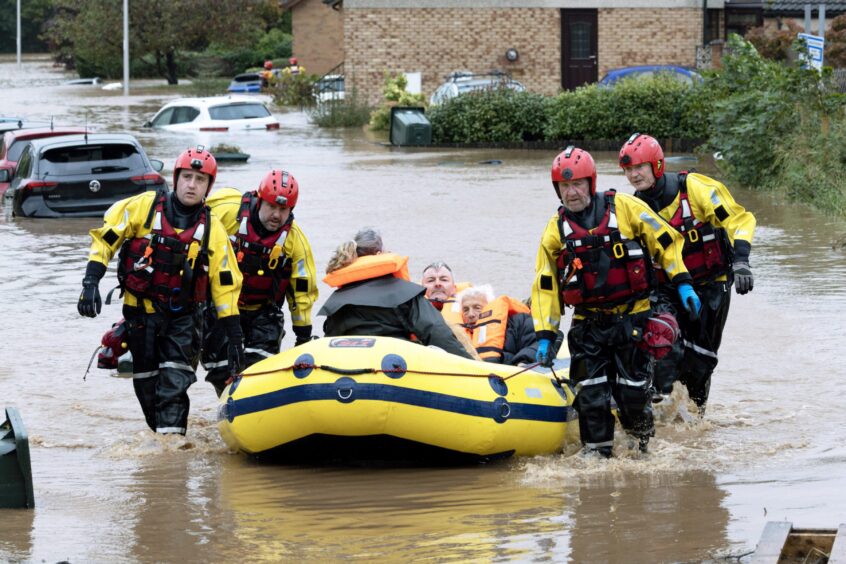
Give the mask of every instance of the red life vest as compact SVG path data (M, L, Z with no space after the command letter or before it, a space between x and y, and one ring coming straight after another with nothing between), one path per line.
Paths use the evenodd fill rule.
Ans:
M557 261L561 298L564 304L572 306L580 304L610 306L628 303L648 296L652 285L651 263L648 254L639 242L625 238L618 229L614 203L614 190L604 192L605 204L605 213L598 226L590 231L567 218L563 206L559 210L559 228L563 249Z
M270 302L281 305L284 300L292 272L292 265L290 259L282 253L283 244L292 226L293 213L279 231L262 238L254 228L250 219L251 212L258 198L251 191L243 196L239 214L239 228L235 235L230 236L243 278L242 289L238 300L239 305L256 305Z
M685 236L682 254L684 263L693 280L702 280L713 279L726 273L730 267L730 245L724 229L716 227L709 223L704 223L694 217L691 208L686 185L686 175L680 174L679 191L679 205L675 213L668 223ZM658 281L663 284L667 282L667 277L662 269L656 269L658 273Z
M152 230L148 235L126 240L119 253L118 278L121 288L128 290L140 297L149 299L155 303L168 306L171 311L178 311L185 307L206 301L208 293L208 231L209 209L204 207L197 224L178 233L170 224L164 212L164 206L168 197L167 193L161 193L152 206L145 225L148 229L152 225Z

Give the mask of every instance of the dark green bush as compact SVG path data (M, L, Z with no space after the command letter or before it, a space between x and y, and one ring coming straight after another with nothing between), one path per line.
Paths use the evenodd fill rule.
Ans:
M612 88L604 88L594 84L581 87L574 91L564 92L555 97L550 107L549 122L546 131L546 139L624 139L637 130L661 138L707 138L707 120L702 117L708 113L710 94L702 85L691 86L668 76L658 75L647 79L622 80Z
M427 115L432 124L433 142L440 143L518 142L543 140L547 118L547 109L548 99L542 95L525 92L518 92L502 88L468 93L451 99L440 105L431 107Z

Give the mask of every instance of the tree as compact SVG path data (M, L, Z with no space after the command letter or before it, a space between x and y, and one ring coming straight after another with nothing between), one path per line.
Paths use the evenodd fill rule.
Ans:
M779 18L776 23L750 29L745 35L745 39L754 45L759 54L764 58L781 61L786 61L790 59L790 52L794 41L803 30L798 24L790 20L783 21Z
M232 49L250 47L255 44L265 25L264 17L280 19L279 10L273 0L256 0L246 3L241 0L205 0L201 3L190 0L131 0L130 5L130 53L134 62L151 60L157 74L166 78L169 84L178 84L180 54L190 51L203 51L213 44ZM114 0L54 0L57 12L49 30L53 47L58 50L57 54L71 57L70 66L75 66L83 74L115 77L120 76L122 67L122 3Z
M47 44L39 38L42 25L48 18L52 10L51 0L26 0L21 3L22 52L43 52L47 50ZM0 14L4 14L0 21L0 52L16 52L17 24L16 20L17 0L0 0Z

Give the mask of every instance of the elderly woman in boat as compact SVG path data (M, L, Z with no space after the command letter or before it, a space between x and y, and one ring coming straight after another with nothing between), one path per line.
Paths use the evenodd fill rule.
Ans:
M417 341L425 345L436 346L450 353L467 358L473 357L462 345L440 314L424 296L426 288L409 280L407 264L408 257L384 251L380 234L374 228L364 228L355 235L354 239L339 246L329 262L324 282L337 289L328 299L318 314L327 317L323 329L326 337L347 335L385 336Z

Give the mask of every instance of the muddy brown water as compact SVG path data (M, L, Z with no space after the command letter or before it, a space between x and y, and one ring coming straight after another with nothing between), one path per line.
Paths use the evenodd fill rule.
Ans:
M842 360L846 327L846 254L831 245L846 234L845 223L762 194L735 189L736 197L758 218L752 261L756 279L754 292L734 299L705 421L687 424L665 412L647 458L638 459L618 440L619 457L607 463L555 455L469 468L315 467L261 464L227 450L214 427L216 399L210 385L200 381L190 389L192 409L187 438L165 441L146 430L129 382L96 369L83 381L85 367L103 332L120 316L119 304L110 305L94 320L79 318L75 306L86 259L87 233L99 220L0 219L0 301L3 311L0 407L17 406L29 431L36 502L35 510L0 510L0 561L128 562L330 560L541 560L587 562L666 562L747 559L767 520L787 520L804 527L833 527L846 520L846 447L844 443L846 376ZM390 250L409 255L414 276L431 260L446 259L461 280L491 283L497 292L525 298L529 292L540 233L557 206L547 174L553 153L506 150L395 149L362 131L329 131L311 126L303 113L279 111L280 131L225 135L151 131L140 127L172 93L134 82L130 98L92 86L63 86L67 77L43 59L26 59L20 71L9 56L0 59L0 112L76 125L86 120L102 131L130 131L140 139L151 157L165 160L167 175L178 152L192 144L235 143L252 156L247 164L221 164L217 185L252 189L271 166L290 169L302 186L296 216L311 241L321 276L333 248L364 225L376 225ZM599 154L600 186L628 189L610 154ZM113 266L100 288L105 292L113 279ZM330 292L322 283L319 306Z

